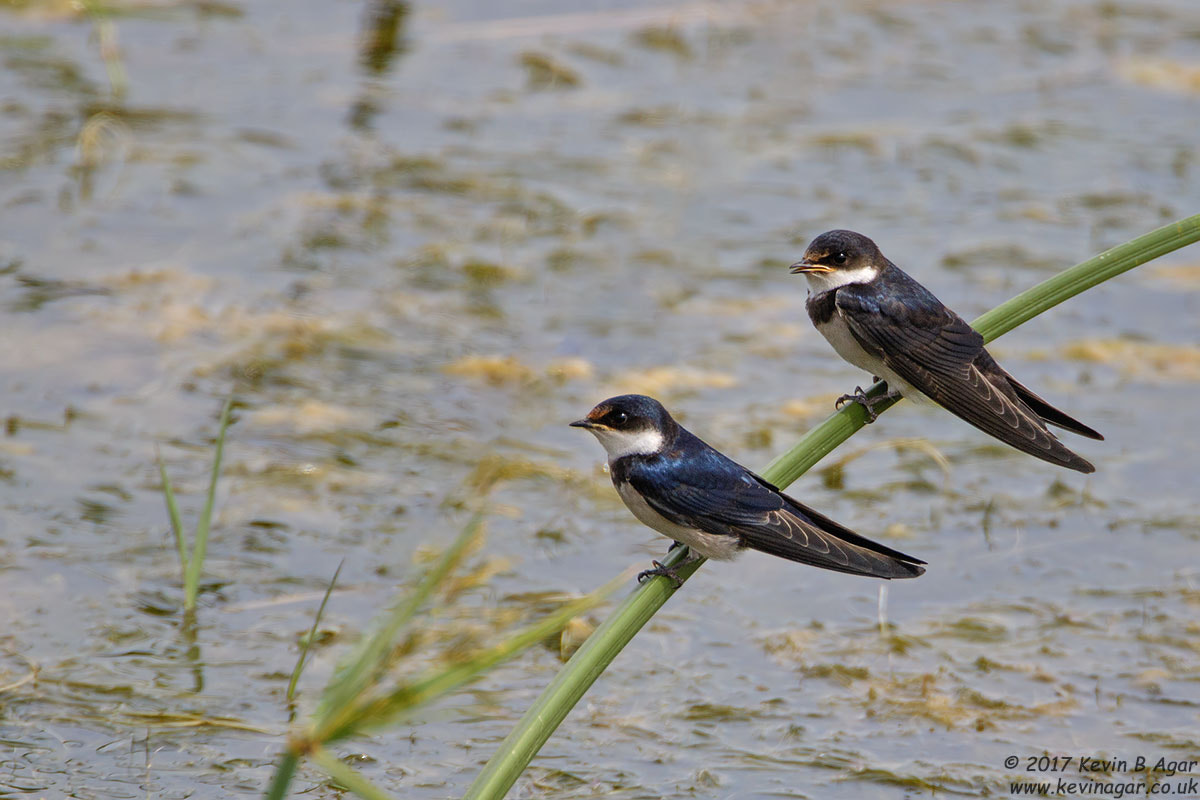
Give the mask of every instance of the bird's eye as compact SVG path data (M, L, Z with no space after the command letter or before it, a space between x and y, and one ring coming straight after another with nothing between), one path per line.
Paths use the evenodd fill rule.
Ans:
M849 258L845 252L837 252L832 258L835 264L841 265L845 264Z
M622 410L611 415L612 423L616 426L624 425L628 420L628 414Z

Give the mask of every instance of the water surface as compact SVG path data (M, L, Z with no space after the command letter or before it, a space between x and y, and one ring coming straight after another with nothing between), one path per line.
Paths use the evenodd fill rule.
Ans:
M114 4L85 13L65 3L9 4L0 12L0 302L3 306L0 561L0 787L18 797L227 797L261 793L287 728L286 679L332 569L346 559L323 644L301 686L303 714L347 646L413 573L414 555L448 541L467 520L480 471L505 463L513 474L488 496L488 542L472 563L487 575L452 620L481 627L526 616L544 593L583 593L665 549L614 497L595 441L565 426L611 393L651 392L700 436L753 468L766 465L866 377L836 359L805 318L803 283L785 270L814 235L833 227L857 228L968 319L1067 266L1200 207L1195 148L1200 106L1200 12L1189 3L683 3L296 3ZM1200 292L1196 251L1186 250L1099 287L1002 338L992 350L1018 377L1108 437L1068 442L1099 468L1083 477L1006 450L947 414L903 402L790 490L853 529L928 560L926 577L888 585L881 633L879 584L756 556L705 567L615 662L522 778L513 796L876 798L935 793L1007 796L1006 756L1199 757L1200 681L1196 409ZM403 728L351 742L337 751L397 797L457 796L561 663L549 648L534 650ZM181 633L179 576L153 461L161 451L190 517L202 501L218 408L232 389L238 397L194 644ZM294 790L336 795L316 768L302 767Z

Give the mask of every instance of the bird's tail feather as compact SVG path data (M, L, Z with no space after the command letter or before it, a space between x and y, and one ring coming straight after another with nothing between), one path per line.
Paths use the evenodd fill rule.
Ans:
M1008 374L1008 382L1016 394L1030 409L1034 413L1047 423L1084 437L1096 440L1104 440L1103 435L1056 408L1013 378Z
M925 562L861 536L789 497L783 495L789 505L778 513L787 516L787 524L798 529L792 538L775 534L757 536L754 531L740 530L746 546L772 555L822 568L851 574L891 579L916 578L925 572Z

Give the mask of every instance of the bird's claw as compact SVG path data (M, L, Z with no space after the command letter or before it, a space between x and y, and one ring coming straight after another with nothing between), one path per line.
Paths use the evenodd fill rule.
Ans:
M873 407L877 401L884 398L871 398L867 397L866 393L860 386L856 386L854 393L840 396L835 402L835 408L839 410L848 402L852 402L861 406L867 414L867 424L873 423L878 418L878 414Z
M868 397L866 391L859 386L855 386L855 393L843 395L835 401L835 408L840 410L842 406L848 402L856 403L863 408L867 416L867 424L873 423L878 417L879 413L874 408L885 402L897 400L901 395L893 390L874 398Z
M683 580L679 577L674 568L665 566L657 560L652 561L653 568L639 573L637 577L638 583L640 584L653 577L662 576L670 578L673 582L676 589L682 586Z

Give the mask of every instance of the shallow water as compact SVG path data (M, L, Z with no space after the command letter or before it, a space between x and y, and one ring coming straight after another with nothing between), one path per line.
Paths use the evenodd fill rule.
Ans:
M858 228L968 319L1066 266L1200 207L1195 146L1200 104L1200 12L1190 2L625 4L294 3L116 5L94 17L65 4L6 4L0 12L0 299L6 318L0 349L6 434L0 439L0 788L19 797L229 796L261 793L287 728L286 679L334 566L346 561L300 701L310 709L335 660L412 573L414 552L446 542L467 521L474 477L499 463L517 467L488 497L488 541L473 563L501 570L467 594L479 626L526 615L546 592L586 592L665 549L618 504L591 438L565 426L607 395L630 390L656 394L695 432L751 467L763 467L865 377L836 359L805 318L803 282L785 270L812 236L830 227ZM878 584L755 556L705 567L613 664L523 777L512 796L875 798L922 794L1006 795L1010 778L1044 776L1004 767L1005 757L1200 758L1200 514L1197 510L1200 251L1192 248L1123 276L1013 331L992 349L1018 377L1106 435L1103 443L1067 438L1099 471L1082 477L1005 450L945 413L904 403L850 441L790 491L850 527L929 561L926 577L888 585L882 634ZM405 727L353 741L337 750L397 797L457 796L560 664L551 649L535 649ZM179 633L180 579L153 463L159 448L191 518L202 501L217 410L232 389L241 403L231 429L195 644ZM293 789L335 795L318 770L304 766Z

